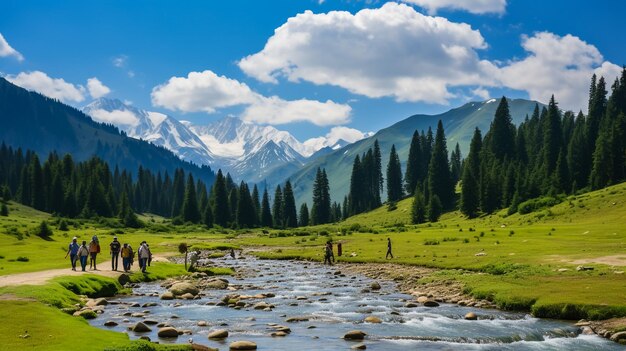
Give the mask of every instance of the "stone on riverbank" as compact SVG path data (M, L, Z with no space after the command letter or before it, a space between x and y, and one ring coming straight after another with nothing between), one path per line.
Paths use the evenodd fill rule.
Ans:
M366 344L362 343L359 343L359 344L352 346L351 349L356 350L365 350L367 348Z
M221 278L215 278L217 279L212 279L203 284L205 289L209 289L218 290L227 289L229 284L228 280Z
M175 296L179 296L183 295L187 293L194 295L198 295L199 291L198 287L194 284L189 282L180 282L172 285L169 289L170 292Z
M173 300L175 298L174 294L170 291L168 291L164 293L160 296L161 301L162 300Z
M381 289L381 285L377 282L374 282L370 284L370 289L373 290L379 290Z
M116 322L111 320L104 322L104 326L111 327L117 326L119 324Z
M228 337L229 336L229 332L227 330L223 329L219 329L209 333L208 335L208 339L224 339Z
M433 300L428 300L423 303L423 305L426 307L438 307L439 305L440 304Z
M238 341L231 343L229 346L230 350L255 350L258 348L257 347L256 343L248 341Z
M367 334L359 330L353 330L348 332L344 335L344 339L349 340L363 340Z
M624 341L626 341L626 331L621 331L623 332L613 333L615 334L611 335L610 340L616 342L621 343Z
M373 316L369 316L364 319L364 322L368 323L372 323L377 324L382 323L382 320L380 318Z
M158 330L158 336L162 338L176 338L180 335L179 334L178 330L172 327L164 327Z
M150 332L152 331L152 329L148 327L148 326L141 322L137 322L132 328L133 331L137 333Z

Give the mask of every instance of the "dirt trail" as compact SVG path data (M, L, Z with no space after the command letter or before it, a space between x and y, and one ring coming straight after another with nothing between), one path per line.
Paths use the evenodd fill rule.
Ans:
M69 268L57 269L41 271L0 276L0 287L6 286L25 285L40 285L45 283L49 280L57 277L66 276L76 276L86 274L94 274L109 277L116 278L124 272L122 271L112 271L107 267L110 262L101 262L100 266L105 268L101 270L88 270L84 272L80 271L79 267L77 271L73 271ZM169 261L166 255L172 255L169 253L163 254L153 255L153 262L165 262ZM136 261L132 271L135 272L139 270ZM120 260L120 269L121 267L121 258Z

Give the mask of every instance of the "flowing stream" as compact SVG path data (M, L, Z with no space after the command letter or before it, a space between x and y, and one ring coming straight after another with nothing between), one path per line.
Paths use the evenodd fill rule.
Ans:
M343 340L343 335L350 330L360 330L368 334L364 341L368 350L624 350L624 347L594 335L582 335L579 328L567 322L534 318L523 313L514 313L444 304L437 307L405 307L406 302L415 300L412 296L398 293L393 282L380 281L381 289L377 291L363 292L374 281L365 277L339 273L332 267L307 262L246 259L220 259L212 261L219 265L232 267L243 274L243 278L227 277L231 285L238 287L238 291L216 290L204 290L201 299L163 301L157 296L166 291L159 283L144 283L134 289L135 296L120 297L107 306L103 314L90 322L96 327L128 333L132 339L145 335L162 343L187 342L191 339L195 343L226 350L231 341L246 340L255 342L260 350L348 350L359 342ZM275 297L248 301L253 304L262 300L276 307L270 312L251 308L238 309L214 305L229 293L252 295L263 293L274 293ZM128 327L146 319L167 323L180 330L190 330L192 335L182 335L176 339L158 339L156 326L150 326L153 332L139 333L128 331ZM231 335L221 342L207 339L208 331L225 328ZM291 328L291 333L283 337L271 337L273 323ZM379 324L362 322L366 316L376 316L383 321ZM469 312L477 313L478 320L465 320L464 315ZM307 321L287 322L288 317L304 316ZM105 328L104 321L115 320L119 325ZM145 313L145 317L130 317L127 312ZM198 326L198 321L206 321L208 326ZM155 306L143 307L130 307L134 304Z

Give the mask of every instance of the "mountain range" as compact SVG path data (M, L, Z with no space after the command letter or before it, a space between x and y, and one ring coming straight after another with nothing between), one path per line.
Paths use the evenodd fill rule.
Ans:
M334 141L331 145L322 141L301 143L288 132L279 130L271 126L264 126L244 121L235 117L229 117L204 125L195 125L187 121L181 121L165 114L140 109L116 99L100 98L83 107L82 111L97 121L113 123L130 137L147 141L155 145L169 149L182 159L200 165L209 165L215 169L221 168L224 172L228 172L236 180L243 180L254 183L269 183L274 184L276 179L283 179L303 166L308 160L349 144L343 140Z

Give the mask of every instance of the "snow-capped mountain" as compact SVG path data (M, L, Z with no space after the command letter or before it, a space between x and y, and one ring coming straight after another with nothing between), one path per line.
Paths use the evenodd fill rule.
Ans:
M182 159L201 165L209 165L213 168L228 172L237 180L252 182L267 181L274 184L274 179L266 179L268 174L274 177L278 174L289 174L301 167L312 155L317 156L320 150L335 149L350 144L343 139L321 137L307 140L303 144L289 133L270 126L263 126L241 120L235 117L228 117L204 126L195 125L190 122L178 120L165 114L143 110L115 99L100 98L84 107L83 111L97 121L113 124L125 132L130 137L142 139L171 150Z
M214 165L215 157L199 138L184 125L174 118L161 113L142 110L126 104L118 100L100 98L84 107L83 111L94 119L103 122L114 124L131 137L148 141L156 145L164 147L172 151L182 159L201 165Z

